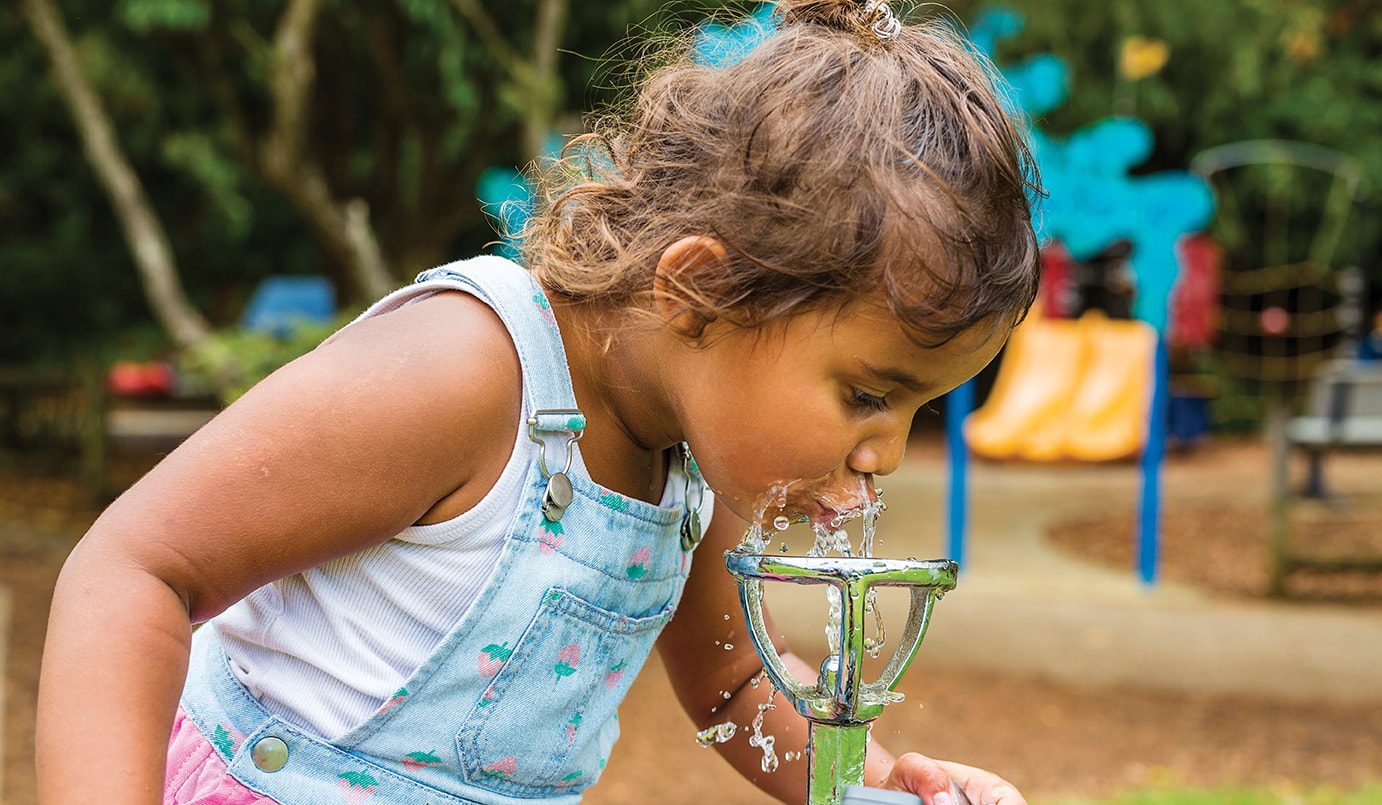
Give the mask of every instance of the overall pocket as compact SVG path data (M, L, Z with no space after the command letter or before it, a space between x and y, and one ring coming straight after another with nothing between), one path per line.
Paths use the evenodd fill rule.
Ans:
M604 610L562 588L549 588L538 611L457 734L456 745L468 783L497 792L525 796L573 793L584 790L596 782L619 731L615 711L672 612L671 604L655 615L633 618ZM497 645L494 653L502 655L508 648Z

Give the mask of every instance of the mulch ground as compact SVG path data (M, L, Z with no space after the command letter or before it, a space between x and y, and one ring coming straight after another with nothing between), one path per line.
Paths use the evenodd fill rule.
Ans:
M1210 787L1242 783L1273 786L1287 793L1321 785L1352 789L1382 780L1382 703L1363 706L1066 685L1024 675L927 671L923 668L903 679L908 703L922 706L906 719L906 742L931 753L998 770L1020 786L1036 805L1071 796L1107 796L1130 788L1180 784ZM11 624L6 648L3 788L0 803L27 805L36 801L32 756L34 705L48 602L62 560L99 511L99 502L66 474L27 467L0 466L0 583L11 594ZM694 729L675 706L664 676L655 663L640 677L621 712L624 735L603 781L586 799L595 805L630 805L648 803L758 803L766 801L693 740ZM1161 569L1164 578L1197 586L1219 596L1259 597L1266 594L1265 512L1242 508L1209 506L1165 512ZM1122 568L1131 566L1132 512L1061 522L1049 534L1055 546L1084 560ZM1382 574L1301 574L1291 579L1290 597L1306 606L1319 602L1356 606L1368 613L1382 606ZM1310 526L1312 550L1356 550L1362 544L1381 553L1382 515L1352 509L1346 519L1321 511ZM148 464L148 456L133 456L116 464L117 482L132 480ZM878 738L889 743L888 728L880 721ZM786 763L781 773L804 773Z
M1165 580L1189 585L1211 594L1240 599L1261 599L1271 597L1269 535L1273 520L1264 509L1227 505L1201 505L1165 511L1162 518L1160 573ZM1382 511L1371 501L1342 498L1335 500L1298 503L1290 515L1292 552L1324 560L1354 557L1382 558ZM1056 524L1046 535L1059 550L1083 560L1115 569L1134 567L1135 515L1131 512L1074 519ZM1282 599L1303 605L1335 604L1382 609L1382 572L1298 570L1286 576ZM1375 480L1382 493L1382 471Z

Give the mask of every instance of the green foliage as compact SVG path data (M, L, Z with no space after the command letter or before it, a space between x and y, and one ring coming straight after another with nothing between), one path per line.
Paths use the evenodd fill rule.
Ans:
M264 183L257 151L272 121L271 43L286 4L276 0L58 0L79 58L169 237L190 300L218 327L237 321L249 291L268 274L315 273L330 276L343 301L363 303L342 262L281 192ZM335 198L366 200L376 236L400 283L425 267L484 251L495 235L475 200L477 177L491 166L519 166L526 160L519 131L525 99L497 56L447 0L366 0L323 3L315 44L316 64L308 141ZM109 201L87 161L45 56L14 3L0 3L0 321L0 363L23 362L122 343L120 332L151 322L137 274ZM619 0L587 7L571 2L559 63L558 107L573 116L611 94L590 84L602 54L659 5L655 0ZM483 5L513 49L530 52L537 0Z
M246 178L242 167L232 160L223 143L219 143L211 134L203 130L170 132L160 145L164 164L188 177L205 196L220 214L226 235L233 239L243 238L249 231L254 219L254 208L243 187Z
M1215 2L1116 0L1093 4L1078 0L1000 0L996 3L1022 12L1024 31L1000 45L999 63L1046 52L1060 56L1070 67L1070 99L1039 122L1048 131L1060 137L1110 114L1130 114L1150 123L1157 147L1145 170L1186 169L1195 154L1212 146L1249 139L1274 138L1305 141L1341 151L1364 161L1372 187L1382 187L1382 71L1376 70L1376 55L1382 46L1382 20L1369 0L1219 0ZM1136 82L1119 74L1119 53L1126 37L1156 38L1167 44L1170 57L1163 69ZM1377 283L1382 283L1382 229L1362 210L1349 257L1359 261ZM956 3L970 17L986 2Z
M248 389L280 367L315 348L324 339L352 319L354 314L342 314L335 321L324 323L302 321L283 335L241 327L223 329L199 344L177 355L175 362L184 392L212 394L227 405L245 393Z
M117 8L117 16L121 22L136 32L147 33L162 29L174 31L200 31L205 29L211 16L210 0L123 0Z

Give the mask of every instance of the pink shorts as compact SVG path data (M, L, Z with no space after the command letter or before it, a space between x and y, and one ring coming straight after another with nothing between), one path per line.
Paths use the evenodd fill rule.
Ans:
M167 772L164 789L164 805L279 805L275 800L247 788L228 774L226 764L207 738L203 736L181 708L179 708L169 742Z

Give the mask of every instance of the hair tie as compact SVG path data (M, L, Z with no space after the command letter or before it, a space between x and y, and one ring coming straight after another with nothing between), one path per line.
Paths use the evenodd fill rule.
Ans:
M880 40L889 41L896 38L902 30L902 24L896 17L888 3L884 0L868 0L864 6L864 14L870 25L871 30Z

